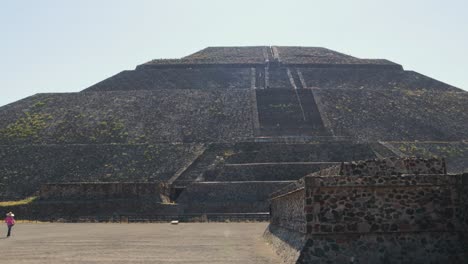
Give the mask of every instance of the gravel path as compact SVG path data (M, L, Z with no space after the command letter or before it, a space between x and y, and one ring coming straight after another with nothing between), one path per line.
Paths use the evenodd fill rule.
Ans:
M265 263L280 264L280 259L266 243L261 236L267 225L266 223L184 223L178 225L162 224L79 224L41 223L39 224L17 224L14 228L12 237L4 238L6 226L2 226L2 236L0 240L0 258L11 263L19 264L34 263L161 263L226 263L261 264Z

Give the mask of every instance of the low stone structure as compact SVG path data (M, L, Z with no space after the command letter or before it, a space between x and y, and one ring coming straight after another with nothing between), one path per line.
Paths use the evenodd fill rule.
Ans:
M3 207L2 210L9 211L13 211L22 219L49 221L58 220L65 221L86 221L90 219L102 218L106 221L119 221L130 216L164 216L171 218L177 219L178 211L178 206L170 201L170 189L168 184L163 182L74 182L72 183L55 183L43 184L40 188L37 199L30 203Z
M269 194L274 191L288 185L291 181L248 181L244 182L205 182L195 183L189 186L180 196L177 200L181 214L208 213L268 213L269 209Z
M27 220L50 221L83 222L100 220L105 222L112 221L124 221L130 217L140 219L143 221L149 221L151 217L162 216L166 218L155 218L155 220L159 220L168 221L174 219L178 219L178 205L170 203L162 203L146 199L102 199L100 200L37 200L30 204L13 206L2 207L2 211L14 211L20 220L27 219Z
M341 166L334 166L311 174L311 176L387 176L409 174L419 175L424 174L446 174L447 172L445 161L444 159L438 159L434 158L430 159L414 158L401 159L397 158L390 158L388 159L374 160L370 162L368 161L344 162L339 165Z
M468 248L467 238L468 232L468 174L445 174L445 161L436 159L425 160L414 158L375 160L345 163L310 175L272 194L271 203L271 223L265 235L289 263L466 263Z
M162 182L146 183L131 182L127 183L123 182L83 182L81 183L52 183L42 185L40 191L40 198L45 199L68 200L71 199L150 199L156 202L169 202L169 189L168 185Z

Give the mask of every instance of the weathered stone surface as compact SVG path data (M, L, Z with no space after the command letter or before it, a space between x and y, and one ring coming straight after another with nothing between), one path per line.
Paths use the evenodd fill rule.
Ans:
M365 89L314 89L314 96L320 98L319 106L322 110L323 118L329 121L330 127L336 135L349 136L361 141L416 141L461 141L468 138L468 121L468 93L461 91L419 90L415 91L402 89Z
M367 144L358 144L347 141L317 142L290 143L284 142L263 142L216 143L209 144L206 149L192 165L180 175L175 182L176 185L185 185L190 182L197 181L257 181L280 180L295 180L311 172L331 166L336 162L349 160L358 157L366 159L376 157L371 146Z
M170 89L250 89L251 85L251 78L254 78L251 68L244 67L242 68L194 68L172 69L154 69L142 70L124 71L113 76L86 89L82 92L97 91L111 91L120 90L124 91L133 90L147 90Z
M300 256L288 263L423 263L466 262L468 245L467 241L468 229L468 182L466 174L445 174L445 163L441 160L433 159L427 160L412 158L363 161L346 163L310 175L273 193L271 200L272 204L271 223L273 227L287 229L294 233L307 235L306 242L303 246ZM275 244L283 248L285 244ZM284 243L288 243L287 236Z
M360 144L350 141L318 141L295 143L288 143L286 138L285 142L263 142L259 140L258 142L241 142L233 144L216 144L216 155L222 156L226 163L231 164L266 163L305 162L343 162L353 160L364 160L376 157L372 147L366 143Z
M350 162L344 162L339 165L328 168L312 174L310 176L375 176L373 177L382 176L387 176L409 174L421 175L440 174L446 174L447 170L445 160L433 158L429 159L417 158L389 158L385 159Z
M211 47L180 59L168 60L154 60L138 66L135 70L121 72L79 93L55 94L38 94L0 108L0 200L9 200L34 195L41 184L49 182L147 182L164 181L171 185L172 198L190 197L186 201L194 211L245 212L269 211L265 193L277 191L265 181L293 180L340 162L378 158L415 156L446 158L450 172L463 172L466 168L465 142L468 138L467 93L457 88L411 71L404 71L402 66L386 60L362 59L323 48L303 47L259 46L255 47ZM329 233L363 230L398 230L408 228L408 223L391 224L377 221L382 218L367 215L364 209L369 201L352 201L353 194L344 190L373 186L378 194L390 185L409 185L425 194L417 196L405 191L386 198L393 203L401 200L414 201L415 197L432 195L429 184L452 186L452 181L438 177L421 177L428 174L445 173L445 167L413 160L415 165L404 163L404 170L397 164L376 165L350 164L344 174L355 179L329 177L321 180L321 189L332 188L338 190L333 195L348 195L342 201L319 192L311 198L312 191L305 189L305 202L312 212L326 210L315 199L329 202L330 209L321 215L306 214L303 218L313 222L318 216L329 219L365 219L366 226L359 226L356 221L319 226L319 230ZM460 213L450 204L436 214L451 219L459 219ZM401 204L405 217L416 217L427 214ZM218 190L199 188L205 181L217 181ZM445 197L444 188L434 191L434 197ZM447 221L447 229L458 228L454 221ZM293 184L280 191L297 190L298 186ZM339 175L336 166L328 171L329 175ZM322 248L316 254L327 255L327 248ZM391 178L401 174L410 174L408 178ZM443 202L436 200L436 208L442 208ZM251 187L239 191L241 184ZM308 225L305 230L314 230L315 226ZM343 210L352 210L350 215L343 214ZM396 212L384 211L393 217ZM368 172L379 177L369 177Z
M303 248L307 241L306 235L299 232L295 232L285 228L275 225L269 225L265 231L263 236L266 241L274 248L276 252L282 259L284 263L295 263L299 257Z
M276 51L278 57L281 62L287 64L302 65L300 64L319 65L364 65L383 66L387 66L390 68L401 68L401 66L387 60L377 60L361 59L325 48L317 47L304 47L282 46L273 46L272 48L273 52Z
M15 212L17 219L26 220L33 220L54 221L62 219L69 221L87 221L94 218L103 217L103 221L121 221L120 217L158 215L173 216L176 220L179 212L177 204L166 204L158 202L159 199L127 199L105 199L59 200L37 200L30 204L26 205L22 205L2 207L2 210Z
M405 263L409 264L440 263L466 263L468 242L464 236L458 233L416 233L412 234L392 233L390 234L350 235L338 235L316 236L310 237L303 249L296 263L335 263L339 264L358 263L385 263L396 264Z
M369 69L316 68L298 68L302 75L307 86L305 87L327 89L375 89L397 89L418 90L422 89L440 91L461 91L454 87L436 80L412 71L391 70Z
M15 199L33 195L42 184L54 182L58 183L77 182L143 182L166 181L179 169L191 161L201 146L200 144L162 144L148 145L107 144L65 145L12 145L0 147L0 184L0 199Z
M249 181L245 182L205 182L195 183L187 187L187 188L176 201L180 206L181 212L186 213L242 213L269 212L269 194L275 190L285 186L290 183L286 181L278 182L258 182Z
M421 157L426 159L435 157L438 158L444 158L447 164L447 168L448 172L453 173L457 173L468 172L468 141L463 142L387 142L392 146L402 153L408 156L414 156Z
M370 66L394 69L401 69L401 66L392 62L385 60L380 60L360 59L321 47L303 47L281 46L254 46L252 47L209 47L181 59L171 59L167 60L163 59L153 60L139 66L138 68L151 68L169 66L200 65L225 64L233 65L246 64L250 65L255 64L262 64L269 62L297 65L312 65L316 66L323 65L346 66Z
M310 205L305 206L306 216L310 215L307 225L314 227L312 233L322 233L331 228L336 233L354 232L356 230L349 230L341 225L358 224L358 232L385 232L392 231L405 232L428 231L462 231L468 228L463 221L462 212L463 208L459 201L460 191L458 187L461 181L461 175L433 176L452 179L436 180L432 182L419 181L419 179L432 176L405 176L401 181L389 179L385 182L373 184L368 181L362 185L362 179L358 179L358 184L354 184L355 177L336 179L335 183L327 182L322 184L320 179L306 178L305 188L311 188L310 195L304 198L312 200ZM359 230L360 226L366 224L366 230ZM340 226L339 231L334 227ZM453 211L459 212L456 216Z
M205 176L203 180L210 181L279 181L284 180L288 181L297 180L312 172L320 170L321 168L330 166L334 163L319 163L283 163L251 164L225 164L222 169Z
M131 183L117 182L95 183L51 183L42 185L39 194L40 198L47 200L51 199L60 200L87 199L93 199L97 200L102 199L132 199L139 198L152 199L161 202L168 202L169 190L169 186L163 182L151 183Z
M232 90L201 90L191 89L179 90L93 92L61 94L41 94L30 97L13 104L3 107L0 112L0 144L77 144L130 143L186 142L235 142L253 136L252 119L252 105L250 91L238 89Z
M304 219L305 197L305 193L304 189L300 189L279 197L271 200L271 211L276 213L271 215L271 224L296 231L302 233L306 233L306 225L307 221L313 219Z

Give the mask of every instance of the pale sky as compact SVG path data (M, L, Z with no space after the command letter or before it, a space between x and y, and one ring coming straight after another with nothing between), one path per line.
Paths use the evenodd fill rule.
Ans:
M157 58L179 58L208 46L290 45L324 47L362 58L385 58L400 64L407 70L413 70L466 90L468 85L468 1L456 0L386 0L337 0L271 1L239 0L233 1L211 0L130 0L126 1L112 0L0 0L0 106L37 93L66 92L77 92L123 70L134 69L136 65Z

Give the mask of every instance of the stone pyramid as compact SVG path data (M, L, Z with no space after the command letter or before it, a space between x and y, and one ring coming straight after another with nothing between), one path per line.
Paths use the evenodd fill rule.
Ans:
M180 59L157 59L137 66L135 70L123 71L77 93L57 93L37 94L0 108L0 200L17 199L33 195L43 183L98 182L166 182L170 187L172 200L179 204L182 213L215 213L268 212L268 195L274 190L315 171L346 161L409 156L445 158L450 172L468 171L468 92L415 72L404 70L401 65L382 59L361 59L324 48L275 46L250 47L210 47Z

